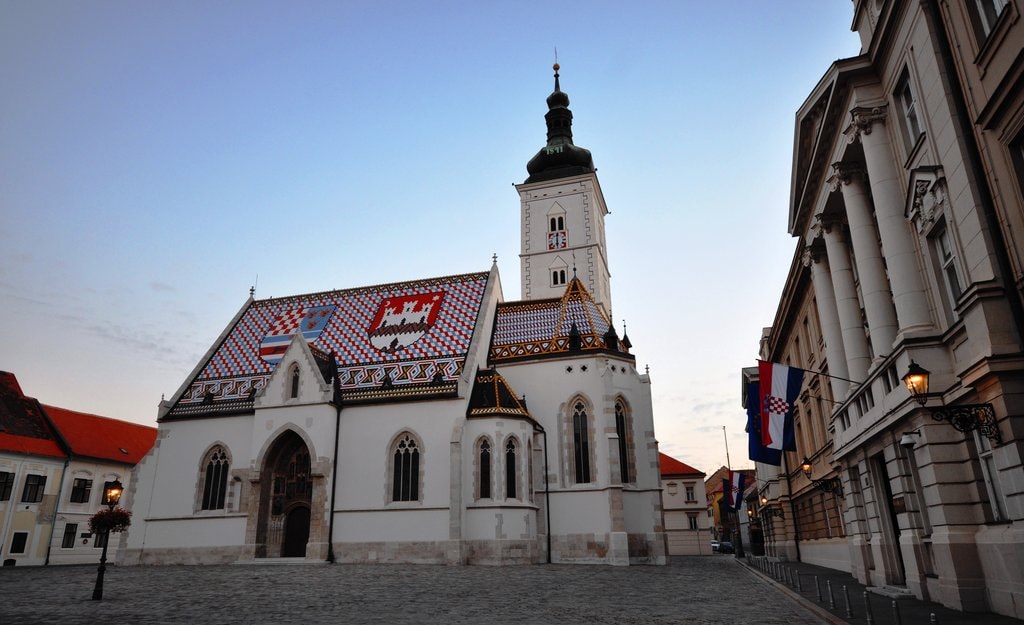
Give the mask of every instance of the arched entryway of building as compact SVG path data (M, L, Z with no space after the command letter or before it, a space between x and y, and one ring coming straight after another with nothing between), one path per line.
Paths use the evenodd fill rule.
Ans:
M313 490L310 451L304 440L294 431L286 430L269 447L260 470L259 491L259 508L256 532L256 557L304 557L310 533L310 512Z

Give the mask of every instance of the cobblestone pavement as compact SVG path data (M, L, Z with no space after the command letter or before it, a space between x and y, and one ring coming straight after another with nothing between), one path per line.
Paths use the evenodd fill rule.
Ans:
M673 558L669 566L618 567L545 565L500 567L409 565L339 565L111 567L106 572L103 601L90 600L97 570L93 566L0 568L0 624L173 624L378 623L594 624L757 625L819 623L823 622L732 557L719 556Z

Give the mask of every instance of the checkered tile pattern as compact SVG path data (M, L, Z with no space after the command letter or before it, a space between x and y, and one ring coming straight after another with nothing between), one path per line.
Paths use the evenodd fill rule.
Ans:
M609 327L609 322L580 281L574 278L561 299L505 303L498 306L496 323L491 345L490 356L492 360L536 354L561 352L568 350L568 337L574 322L580 332L583 348L599 348L603 346L603 336Z
M784 399L770 395L769 394L765 399L765 406L769 414L787 414L791 407Z
M275 329L279 315L308 307L336 305L337 309L318 339L311 344L326 353L335 352L339 362L339 381L344 389L376 387L388 373L394 385L432 381L439 370L445 382L456 381L463 366L483 299L489 273L479 273L256 301L245 312L199 373L181 402L189 403L200 401L209 390L217 400L246 394L253 384L263 386L273 370L273 366L259 358L259 347L263 337ZM389 355L377 350L370 344L367 330L384 298L443 291L445 296L434 326L419 340L401 351ZM242 391L243 379L249 385Z

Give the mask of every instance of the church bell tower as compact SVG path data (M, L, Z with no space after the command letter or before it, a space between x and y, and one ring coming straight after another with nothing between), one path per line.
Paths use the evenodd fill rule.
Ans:
M602 306L606 314L611 315L611 293L604 225L604 218L608 213L590 152L572 143L572 115L567 94L560 89L557 62L554 66L554 91L547 97L547 144L527 163L528 179L516 186L521 198L521 270L522 300L535 300L562 296L569 281L575 276L582 281L598 305Z

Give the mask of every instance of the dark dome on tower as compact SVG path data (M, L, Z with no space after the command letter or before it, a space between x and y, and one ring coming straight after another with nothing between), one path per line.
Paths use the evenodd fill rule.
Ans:
M547 128L547 145L538 152L527 164L529 176L525 182L530 183L595 172L591 152L572 143L572 113L569 109L569 96L559 88L559 64L553 66L555 82L554 90L546 100L549 109L545 117Z

